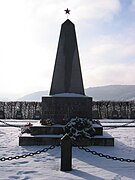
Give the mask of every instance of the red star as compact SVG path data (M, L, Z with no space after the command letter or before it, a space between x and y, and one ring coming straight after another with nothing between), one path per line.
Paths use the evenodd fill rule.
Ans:
M65 13L66 14L70 14L70 10L67 8L65 11L64 9Z

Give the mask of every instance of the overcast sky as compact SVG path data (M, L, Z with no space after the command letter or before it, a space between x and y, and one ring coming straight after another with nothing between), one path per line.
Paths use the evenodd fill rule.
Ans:
M0 96L8 96L12 94L16 97L22 96L26 94L38 91L49 90L50 88L53 71L55 60L58 41L61 25L67 18L63 9L69 8L71 11L69 18L75 25L77 37L80 58L84 83L85 88L89 87L114 84L135 84L135 0L53 0L0 0Z

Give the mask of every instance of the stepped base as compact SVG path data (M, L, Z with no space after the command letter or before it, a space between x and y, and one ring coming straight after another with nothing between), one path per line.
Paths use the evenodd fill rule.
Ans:
M34 126L30 127L30 134L25 133L19 136L19 146L35 146L52 145L56 145L60 144L61 140L61 139L65 133L64 130L64 125L58 125L48 126L41 125L37 126ZM103 133L103 128L101 125L97 124L93 124L93 126L95 130L95 136L90 139L86 139L86 138L82 140L77 142L73 141L73 145L74 143L80 146L114 146L114 138L111 137L111 136L104 132L104 136Z
M61 139L63 135L37 135L33 136L28 134L24 134L19 137L19 146L34 146L51 145L56 145L60 144ZM90 139L83 139L82 141L76 142L75 143L80 146L114 146L114 138L110 137L112 136L106 135L108 136L97 136L93 137L89 140ZM73 142L74 144L74 141Z
M49 135L53 134L57 134L57 135L61 134L65 134L64 131L64 125L59 125L49 126L45 126L41 125L43 126L34 126L30 127L30 131L31 135L42 135L45 134L43 135L51 134ZM103 127L101 125L93 124L93 126L95 130L95 135L103 135Z

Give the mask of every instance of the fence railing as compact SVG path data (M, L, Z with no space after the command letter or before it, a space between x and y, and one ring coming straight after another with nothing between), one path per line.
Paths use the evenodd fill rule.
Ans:
M79 146L76 144L72 144L72 140L70 138L66 133L61 139L61 143L57 145L57 146L61 146L61 171L71 171L72 169L72 146L78 147L81 150L85 151L87 153L91 153L93 155L97 156L101 158L105 158L111 160L123 162L130 163L135 163L135 159L132 159L120 157L112 156L108 154L104 154L96 151L94 151L86 147L80 146ZM35 151L36 152L32 152L20 155L6 157L2 157L1 156L0 161L6 161L19 160L21 158L25 158L37 155L43 153L44 153L50 150L53 150L56 146L52 145L48 146L50 147L45 147L44 149ZM68 154L67 152L68 150Z

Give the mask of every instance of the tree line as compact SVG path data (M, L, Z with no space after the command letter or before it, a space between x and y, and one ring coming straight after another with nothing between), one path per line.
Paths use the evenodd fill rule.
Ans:
M110 118L111 119L134 119L135 117L135 101L112 101L93 101L92 108L92 110L93 118L98 119ZM0 102L0 119L40 119L41 117L42 111L42 107L41 102L20 102L16 101L18 102Z

